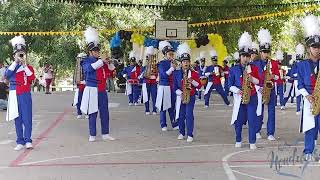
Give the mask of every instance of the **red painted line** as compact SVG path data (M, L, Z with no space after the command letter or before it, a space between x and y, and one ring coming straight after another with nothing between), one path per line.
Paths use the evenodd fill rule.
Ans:
M36 164L22 165L18 165L14 167L67 167L92 166L96 166L115 165L153 165L168 164L166 165L175 164L209 164L218 163L222 163L225 161L217 160L208 160L204 161L156 161L136 162L110 162L90 163L62 163L42 164ZM233 161L228 161L228 163L262 163L269 162L271 161L265 160L235 160Z
M63 113L61 113L51 125L37 137L33 143L33 147L35 148L43 139L47 137L50 132L61 122L63 121L64 117L67 113L71 111L71 109L65 109ZM21 162L30 154L32 149L26 149L25 151L20 154L17 158L10 163L9 167L16 167Z

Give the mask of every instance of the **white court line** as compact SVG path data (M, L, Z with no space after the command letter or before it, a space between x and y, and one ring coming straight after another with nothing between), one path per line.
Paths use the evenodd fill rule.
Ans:
M233 172L232 173L232 169L229 166L227 162L229 158L233 156L234 155L244 152L251 151L249 150L245 150L243 151L239 151L228 154L222 158L222 162L223 168L228 177L229 180L236 180L236 178Z
M57 158L47 159L39 161L28 162L20 164L21 165L30 165L40 163L53 161L60 160L77 158L88 157L99 156L106 155L121 154L130 153L141 152L156 151L163 150L178 149L189 148L206 147L225 146L234 146L234 144L212 144L206 145L208 144L204 144L202 145L181 146L170 147L160 148L153 148L147 149L133 150L119 151L111 152L99 153L83 155L73 156L68 156ZM260 143L256 145L260 145L269 144L271 143ZM243 143L244 145L249 143ZM277 147L272 147L275 148L279 148ZM277 145L276 143L275 145ZM248 151L247 149L246 151Z
M252 151L250 150L246 150L244 151L240 151L226 155L223 159L222 162L223 160L223 168L224 168L227 175L229 179L230 180L236 180L236 179L233 172L236 172L240 174L245 176L252 177L265 180L264 178L260 177L253 176L249 174L238 171L231 169L233 166L229 166L229 164L227 162L228 158L232 157L234 155L239 154L245 152ZM289 148L296 147L304 147L302 146L285 146L285 145L282 147L291 147ZM274 147L265 147L265 149L275 148L279 148L276 146ZM225 161L224 162L225 157L227 157ZM241 165L238 166L241 167ZM243 166L245 166L244 164Z
M234 170L232 170L233 172L246 176L256 179L266 180L270 180L265 178L264 178L250 175L245 173Z
M120 154L130 153L141 152L155 151L164 150L176 149L193 148L205 147L224 146L234 146L234 144L213 144L209 145L201 145L183 146L170 147L160 148L142 149L138 150L134 150L120 151L112 152L100 153L84 155L74 156L64 157L49 159L45 160L23 163L20 165L28 165L40 163L52 161L68 159L85 157L89 157L105 155Z

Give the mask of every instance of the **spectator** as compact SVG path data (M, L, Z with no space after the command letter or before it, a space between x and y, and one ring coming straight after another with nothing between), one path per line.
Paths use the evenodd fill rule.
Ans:
M106 84L107 82L107 88L108 92L112 91L115 92L115 90L114 79L116 74L116 70L114 69L115 70L110 70L110 71L106 73L107 80ZM110 60L109 63L109 67L113 67L114 68L115 66L112 60Z
M0 62L0 83L4 83L5 81L5 76L4 78L5 72L5 67L4 67L2 62Z
M50 86L52 82L53 76L53 69L52 65L50 65L47 63L46 62L44 69L44 76L46 83L46 90L45 94L51 94L50 90Z
M1 82L0 85L0 109L5 110L7 109L7 105L8 91L8 87L6 83L5 82Z

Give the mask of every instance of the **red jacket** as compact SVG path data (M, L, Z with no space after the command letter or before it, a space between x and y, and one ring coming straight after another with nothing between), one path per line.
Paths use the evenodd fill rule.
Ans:
M271 74L277 76L278 78L279 79L280 79L280 75L278 62L274 60L271 60ZM267 65L265 65L263 74L262 79L263 79L262 83L264 82L265 78L266 69ZM278 81L279 80L276 80L272 79L273 84L274 83Z
M196 86L195 87L192 83L191 85L190 96L191 96L195 95L196 89L200 89L201 87L201 83L199 77L198 72L197 72L193 70L191 70L191 75L190 79L191 79L197 82L199 84ZM181 85L180 87L182 88L180 90L182 91L184 88L184 82L182 76L180 81Z

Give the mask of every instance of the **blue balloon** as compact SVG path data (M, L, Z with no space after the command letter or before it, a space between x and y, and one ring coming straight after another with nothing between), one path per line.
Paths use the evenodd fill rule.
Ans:
M170 41L170 43L171 45L175 52L177 49L177 47L181 44L177 41Z
M153 39L152 42L152 46L157 49L158 49L159 45L159 40L157 39Z
M119 34L119 32L117 32L111 39L111 40L110 44L111 48L119 47L121 44L121 40Z
M144 41L144 47L147 47L152 46L152 39L151 39L147 37L146 37Z

